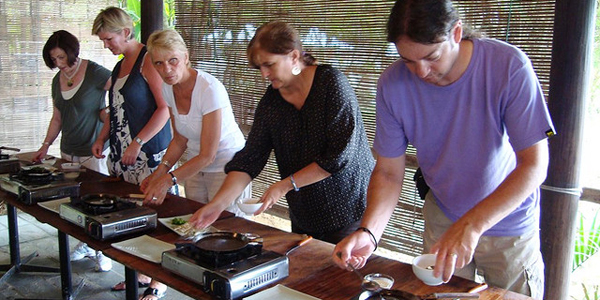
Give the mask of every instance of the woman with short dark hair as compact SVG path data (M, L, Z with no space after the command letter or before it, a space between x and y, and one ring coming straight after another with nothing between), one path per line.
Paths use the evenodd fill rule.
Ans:
M64 30L58 30L51 35L44 46L42 53L43 58L47 66L51 69L59 68L59 72L54 77L52 83L53 114L43 143L33 157L33 161L41 161L47 154L49 147L62 131L60 144L61 158L70 161L77 162L81 161L84 166L88 168L103 174L108 174L106 159L92 157L92 145L101 132L106 92L110 84L110 71L90 60L79 58L79 41L74 35ZM71 260L78 260L88 256L96 261L96 271L109 271L112 267L112 262L101 253L93 250L83 243L79 243L71 255ZM99 145L99 150L104 156L108 154L108 144Z

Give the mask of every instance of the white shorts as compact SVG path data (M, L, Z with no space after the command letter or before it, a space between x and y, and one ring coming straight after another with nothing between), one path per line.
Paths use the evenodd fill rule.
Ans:
M103 151L104 158L99 159L94 157L86 156L74 156L61 152L61 158L68 161L73 162L80 162L85 161L82 165L87 168L95 171L104 175L109 175L107 163L107 158L110 152L110 148L108 148Z
M455 275L475 281L476 274L482 275L487 284L530 296L537 299L542 299L544 292L544 265L540 249L539 229L520 236L508 236L504 237L488 236L481 236L472 260L467 266L455 271ZM424 251L429 253L429 250L453 222L445 216L436 203L433 193L429 192L426 197L423 212L425 222L424 243Z
M217 193L226 177L225 172L199 172L199 173L187 179L183 183L185 193L185 197L191 200L203 203L208 203ZM245 214L238 208L237 203L240 199L251 197L251 182L241 194L226 210L233 213L237 216L245 216Z

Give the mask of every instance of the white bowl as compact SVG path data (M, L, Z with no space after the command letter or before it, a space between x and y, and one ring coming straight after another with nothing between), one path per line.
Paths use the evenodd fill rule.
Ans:
M61 170L65 172L79 172L81 167L81 164L77 162L69 162L67 163L62 163L61 166Z
M68 172L64 172L64 178L69 179L76 179L80 174L81 173L77 171L73 172L69 171Z
M241 199L237 204L241 211L248 215L252 215L261 207L263 203L259 202L261 198L244 198L246 199Z
M364 276L364 280L376 282L381 288L388 289L392 288L394 282L394 278L388 275L379 273L374 273Z
M433 277L433 270L432 266L434 266L436 261L436 254L424 254L414 258L412 264L412 268L415 275L422 281L426 284L431 286L435 286L439 285L443 283L442 277Z

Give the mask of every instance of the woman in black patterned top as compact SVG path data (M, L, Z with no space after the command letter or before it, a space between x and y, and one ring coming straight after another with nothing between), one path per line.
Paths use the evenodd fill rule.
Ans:
M254 122L245 146L225 167L228 176L214 199L196 213L189 221L197 227L203 228L213 223L219 215L237 196L250 181L259 175L273 150L282 179L269 187L260 199L264 205L254 214L258 214L269 208L285 195L288 202L293 232L308 234L319 239L335 243L357 229L364 210L369 177L374 165L355 93L344 75L336 69L328 65L318 65L312 56L303 52L297 31L284 22L274 21L260 27L249 44L247 52L250 65L260 71L271 83L256 109Z

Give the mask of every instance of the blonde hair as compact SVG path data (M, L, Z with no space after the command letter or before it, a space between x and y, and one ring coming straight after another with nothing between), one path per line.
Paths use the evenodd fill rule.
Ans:
M179 52L183 54L188 54L188 49L181 35L176 31L172 29L167 29L163 30L159 30L152 33L149 37L146 43L147 49L150 54L163 51L166 52ZM188 58L187 64L189 68L191 65Z
M130 39L134 38L133 22L131 16L123 10L117 7L108 7L108 8L101 10L95 19L93 24L92 31L92 35L98 35L98 33L102 31L114 33L118 33L122 32L126 28L130 30L130 35L126 38Z

